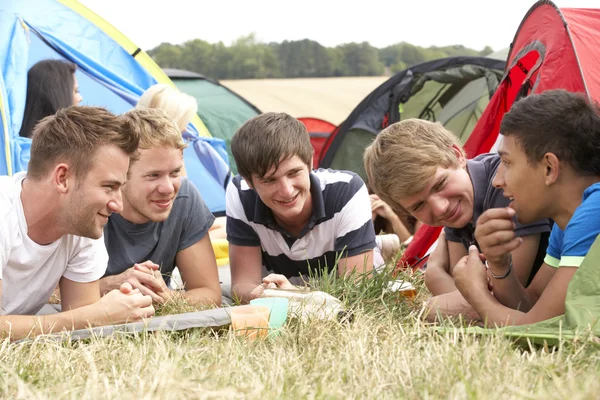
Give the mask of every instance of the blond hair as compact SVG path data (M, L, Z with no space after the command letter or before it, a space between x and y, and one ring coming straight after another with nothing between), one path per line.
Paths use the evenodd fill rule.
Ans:
M162 146L168 146L182 150L186 147L185 143L180 132L172 119L161 109L142 107L136 107L131 110L123 114L119 117L124 131L139 136L139 149L149 149Z
M58 163L66 162L72 169L76 177L84 178L92 166L95 154L100 147L106 145L115 145L131 158L136 158L139 139L137 132L123 131L121 124L117 117L106 109L100 107L80 106L72 106L58 110L54 115L43 118L35 127L32 133L32 139L27 177L34 180L39 180L45 177L54 167Z
M399 199L421 192L430 182L439 167L447 168L459 166L459 160L452 146L456 146L464 154L456 136L444 128L441 124L418 119L408 119L391 125L378 134L372 144L367 147L364 154L364 163L368 179L368 183L373 191L394 208L402 210Z
M197 102L195 98L179 91L179 90L166 84L155 84L146 90L142 95L138 101L137 106L162 109L173 119L181 132L185 131L188 124L197 112Z

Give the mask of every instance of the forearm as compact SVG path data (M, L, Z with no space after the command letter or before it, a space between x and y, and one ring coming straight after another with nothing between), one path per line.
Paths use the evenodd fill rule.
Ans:
M425 284L428 290L435 296L443 294L452 292L457 290L453 278L448 272L441 268L436 266L428 266L425 273Z
M232 284L231 292L234 300L239 300L243 304L247 304L251 300L255 298L251 293L261 282L256 283L252 282L241 282L239 283Z
M183 297L189 301L201 305L205 305L214 306L212 305L220 306L222 302L221 291L220 286L216 289L205 287L196 288L187 290L183 293Z
M114 289L117 289L121 286L119 285L123 282L117 282L116 276L105 276L99 280L100 295L103 296L110 291Z
M492 277L492 284L494 297L503 305L512 309L527 312L532 308L535 303L536 299L533 299L528 293L519 280L515 271L511 271L505 279L497 279ZM501 266L496 266L488 263L491 272L496 276L500 276L504 275L509 267L508 264Z
M400 219L396 216L396 217L392 219L392 227L394 231L394 233L398 236L401 243L402 243L409 239L411 236L410 232L408 230L404 225Z
M466 300L471 304L484 324L489 327L512 325L521 325L530 323L535 321L530 321L527 313L506 307L502 304L487 290L483 290L473 294L465 296Z
M426 302L424 318L428 321L433 322L439 317L444 318L452 316L462 315L467 321L478 320L479 316L470 304L466 300L458 290L455 291L432 297Z
M43 316L36 316L14 315L0 317L0 336L5 337L10 336L10 340L17 340L42 334L48 334L65 330L73 330L82 329L91 326L95 326L110 323L107 318L103 319L93 313L89 306L85 306L74 310Z

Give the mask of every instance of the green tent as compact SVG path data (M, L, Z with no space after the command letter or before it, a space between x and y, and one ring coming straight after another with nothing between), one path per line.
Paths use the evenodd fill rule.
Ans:
M555 344L562 339L585 339L591 336L600 337L600 236L598 236L569 284L565 301L565 314L547 320L532 324L519 326L511 326L495 329L487 329L479 327L464 328L464 333L487 334L502 334L520 340L528 340L534 343L544 343ZM440 331L449 332L449 327L440 327Z
M261 113L259 109L249 102L217 81L194 72L176 69L165 68L163 70L181 91L196 98L198 105L198 114L213 136L226 141L231 170L237 175L237 169L230 148L230 140L237 129L247 120Z

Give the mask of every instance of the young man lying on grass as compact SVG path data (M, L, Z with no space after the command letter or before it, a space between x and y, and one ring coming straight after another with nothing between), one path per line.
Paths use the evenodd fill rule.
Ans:
M510 200L503 196L502 188L493 187L492 182L501 161L499 155L487 154L467 160L457 138L440 124L418 119L409 119L391 125L378 134L373 143L365 150L364 161L370 185L374 192L394 208L406 211L425 224L445 227L436 249L429 259L425 276L426 286L434 296L430 300L428 319L433 319L438 315L454 315L461 314L476 320L478 315L457 289L453 273L456 265L467 253L469 246L476 243L474 236L474 227L486 210L508 206ZM513 250L514 276L525 287L537 270L534 268L536 257L541 264L545 250L545 243L550 228L548 220L534 221L515 225L515 235L521 239L522 245Z
M162 110L142 107L137 107L119 117L125 131L140 137L139 158L131 163L127 183L123 189L123 208L120 213L111 215L104 229L104 238L109 256L108 265L105 276L100 280L100 291L104 294L126 282L153 299L155 303L164 303L179 293L192 304L221 305L221 292L216 261L208 231L214 221L214 217L204 202L198 190L189 180L181 177L185 144L178 128L172 119ZM184 284L183 291L169 289L169 280L175 266L179 268Z
M358 273L370 271L373 266L373 250L376 246L369 196L365 184L358 175L345 171L323 170L311 171L313 151L308 132L302 123L285 113L265 113L246 122L232 137L231 147L240 175L234 177L227 189L226 206L230 261L233 295L245 302L261 295L267 284L287 288L291 286L287 279L309 274L309 268L315 273L332 271L338 257L337 273L342 276L356 269ZM276 272L263 280L263 266L269 271Z
M0 289L1 299L0 338L10 335L11 339L19 339L30 335L135 321L154 314L152 299L126 283L116 287L101 299L98 280L104 273L108 259L102 236L103 228L110 214L122 210L121 190L126 181L130 158L137 150L139 138L121 129L121 124L113 114L101 108L73 106L59 111L54 115L45 118L34 128L28 172L0 178ZM45 316L34 316L48 301L58 283L60 290L62 312Z
M566 294L569 283L600 231L600 108L595 104L590 104L584 96L560 90L554 90L530 96L514 104L510 112L505 115L500 128L504 138L499 149L502 162L494 180L494 186L504 189L504 195L512 200L509 207L487 210L478 221L475 236L487 261L487 267L492 278L493 294L488 290L486 270L475 247L471 247L468 255L459 262L453 272L457 288L478 313L481 319L488 325L519 325L533 323L564 314ZM544 262L531 284L526 289L512 271L515 260L510 256L525 243L515 235L513 219L516 214L518 222L526 223L548 217L555 221Z

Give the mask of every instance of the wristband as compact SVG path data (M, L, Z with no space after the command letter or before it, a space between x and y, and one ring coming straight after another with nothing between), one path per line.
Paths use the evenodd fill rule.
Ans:
M490 273L493 278L496 279L500 280L501 279L505 279L510 273L512 269L513 265L512 261L512 257L510 257L509 262L509 266L506 272L502 275L495 275L490 267L489 267L487 259L485 262L485 266L486 268Z

